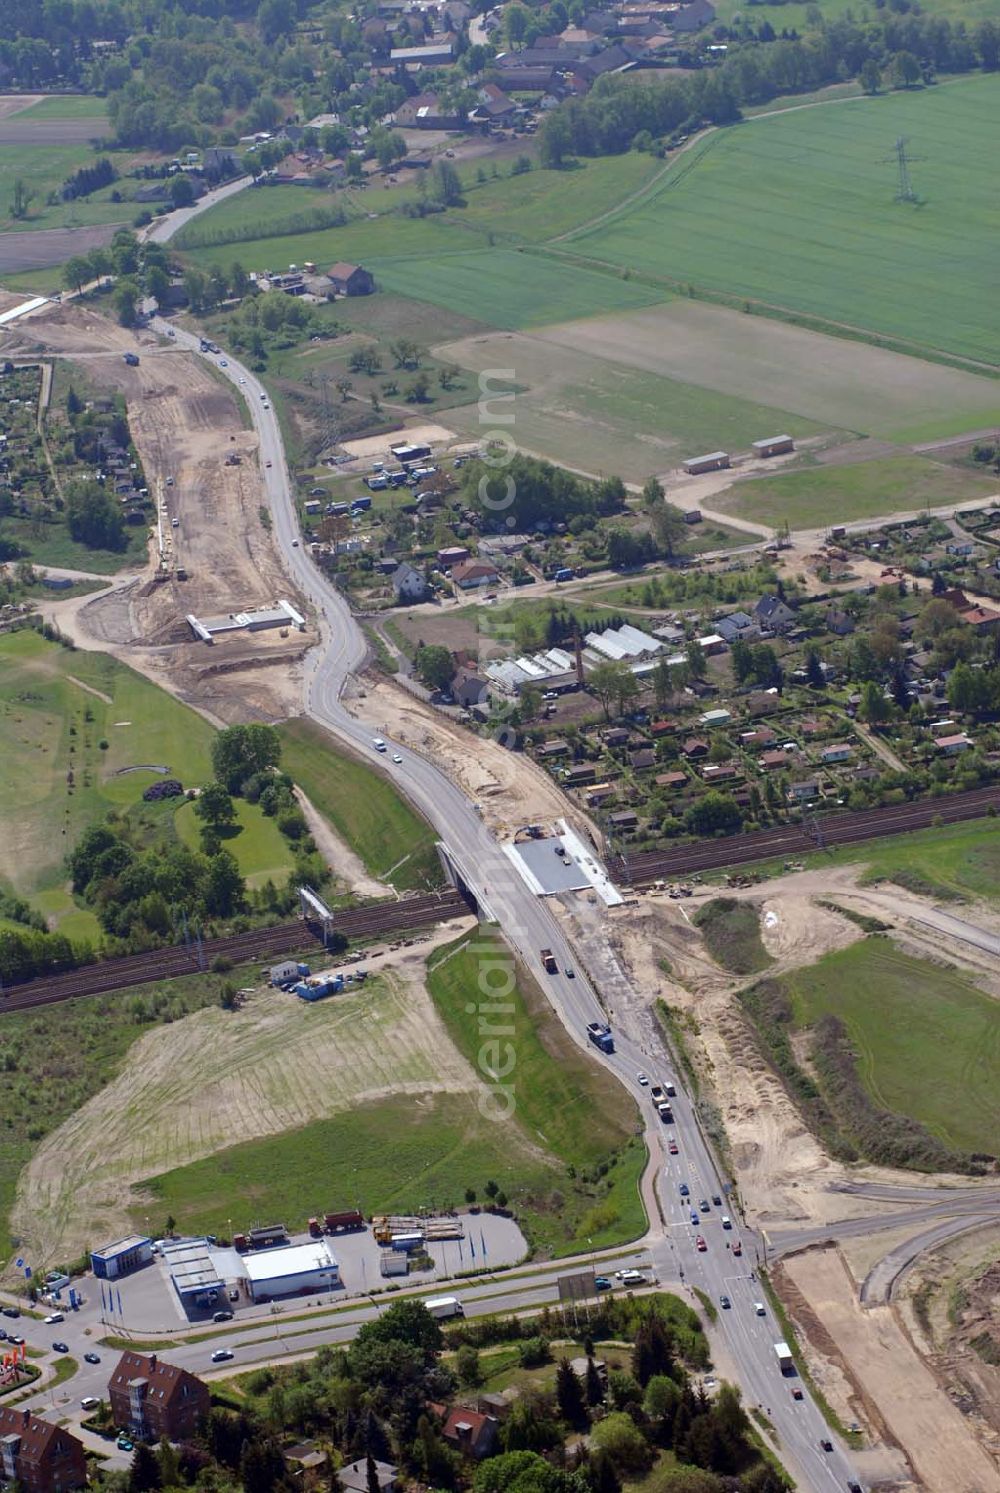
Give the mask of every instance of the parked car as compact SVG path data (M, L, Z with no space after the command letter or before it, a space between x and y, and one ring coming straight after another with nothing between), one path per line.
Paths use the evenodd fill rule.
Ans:
M2 1313L5 1317L12 1318L18 1318L20 1315L20 1311L17 1307L11 1306L6 1306L2 1308Z
M53 1351L59 1353L69 1353L69 1345L61 1341L57 1341L52 1344Z
M89 1411L97 1408L100 1402L98 1397L94 1396L86 1396L81 1399L81 1409Z
M60 1312L55 1312L45 1317L44 1321L46 1325L55 1325L64 1322L64 1315Z
M119 1434L116 1444L119 1450L130 1451L134 1450L134 1445L131 1439L126 1434Z
M84 1354L84 1361L90 1364L99 1364L101 1361L100 1355L94 1352L88 1352Z
M213 1321L218 1323L232 1320L234 1316L233 1312L229 1310L224 1309L215 1312L213 1315Z

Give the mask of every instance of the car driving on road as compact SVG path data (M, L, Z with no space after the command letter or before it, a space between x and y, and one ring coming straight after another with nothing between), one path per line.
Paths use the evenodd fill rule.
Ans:
M99 1364L101 1361L100 1355L94 1352L88 1352L84 1354L84 1361L89 1364Z
M690 1190L687 1183L680 1183L679 1190L680 1196L685 1197L689 1197Z
M52 1344L53 1351L59 1353L69 1353L69 1345L61 1341L57 1341Z
M228 1361L234 1359L234 1354L231 1350L222 1348L214 1351L211 1355L211 1362L216 1363Z

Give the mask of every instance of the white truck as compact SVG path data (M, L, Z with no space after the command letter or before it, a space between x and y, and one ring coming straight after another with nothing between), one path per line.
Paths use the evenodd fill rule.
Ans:
M424 1303L430 1315L436 1319L441 1320L464 1316L464 1309L460 1301L453 1296L426 1299Z
M787 1343L782 1340L773 1345L782 1375L787 1375L794 1372L794 1360L792 1352Z

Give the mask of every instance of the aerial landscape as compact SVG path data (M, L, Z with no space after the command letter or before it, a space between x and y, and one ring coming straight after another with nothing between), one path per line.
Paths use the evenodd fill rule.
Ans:
M274 1493L1000 1493L1000 209L994 187L1000 72L999 0L198 0L48 0L0 15L0 1070L0 1484L15 1491Z

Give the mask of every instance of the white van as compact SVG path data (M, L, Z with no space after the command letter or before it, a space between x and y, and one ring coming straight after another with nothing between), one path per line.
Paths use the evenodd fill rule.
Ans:
M382 753L386 752L387 748L387 744L383 738L377 736L373 740L372 744L376 750Z

